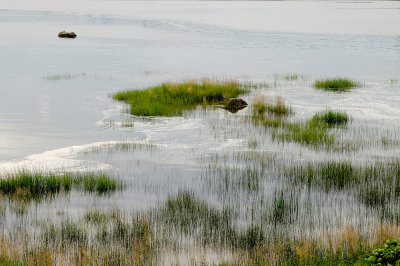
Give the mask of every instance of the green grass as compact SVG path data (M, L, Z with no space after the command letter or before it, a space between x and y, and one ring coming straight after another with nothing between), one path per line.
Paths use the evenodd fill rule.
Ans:
M272 220L275 225L280 224L284 224L293 222L297 218L298 210L298 199L296 195L292 192L286 191L275 191L272 206L272 210L270 219Z
M373 207L381 211L383 218L393 219L399 222L400 220L399 214L387 208L391 202L395 202L400 199L400 161L380 163L369 163L357 166L352 163L343 161L331 161L321 163L296 166L285 170L287 177L295 184L302 185L306 185L310 188L316 187L321 188L326 192L346 190L351 191L358 200L368 206Z
M347 123L349 119L347 114L343 112L336 112L331 110L327 110L323 112L317 113L309 120L305 122L291 122L284 119L283 115L292 113L291 109L282 103L278 104L274 107L269 106L268 103L258 101L253 104L252 122L257 125L262 125L269 128L272 128L272 138L284 142L288 141L316 147L324 145L327 147L332 147L336 142L335 136L328 130L333 126L343 125Z
M314 88L332 91L337 91L337 92L350 90L351 88L355 87L359 87L360 85L358 82L354 81L344 78L336 78L332 79L326 79L316 80L314 84Z
M153 247L154 237L151 229L149 220L144 216L137 215L133 217L129 217L116 209L104 212L96 210L88 210L82 219L75 221L69 218L63 219L60 224L51 224L43 226L43 237L44 242L41 248L45 248L52 252L57 252L60 250L68 250L73 253L79 261L74 264L81 265L151 265L152 256L155 251Z
M342 125L347 124L348 120L348 115L344 112L337 112L330 110L326 110L326 111L319 113L315 114L312 119L312 120L316 122L320 122L325 123L330 126L338 125Z
M36 198L41 198L42 196L53 195L61 191L68 191L74 188L89 192L93 192L104 193L116 190L118 186L117 182L110 177L104 174L96 174L92 173L80 174L68 174L70 173L58 174L50 173L46 175L42 173L36 172L21 171L4 177L0 180L0 193L12 197L27 199Z
M284 142L289 141L299 143L305 145L315 146L315 147L324 145L327 146L332 146L335 142L335 136L331 133L329 133L326 125L317 121L310 120L305 123L300 123L296 122L292 123L288 122L281 123L282 127L281 129L275 129L272 134L272 137Z
M266 113L275 115L282 116L288 115L293 113L290 107L286 105L284 101L281 97L277 96L273 102L267 102L265 101L263 96L259 96L254 100L253 109L254 115L259 115L257 116L263 115Z
M217 81L204 79L200 81L188 81L180 83L164 83L160 85L142 90L129 90L117 93L112 96L116 100L126 102L131 106L130 111L132 115L145 116L181 116L184 110L192 110L197 106L202 104L204 105L217 104L229 98L233 98L248 91L248 89L243 88L237 81Z
M192 192L179 192L176 197L169 197L165 205L157 215L159 220L174 232L174 236L177 232L193 235L197 241L203 245L219 245L223 246L227 245L236 248L246 249L250 250L264 241L264 231L257 225L251 224L244 229L240 229L233 225L232 221L234 214L231 209L226 208L220 209L210 206L206 203L195 198Z

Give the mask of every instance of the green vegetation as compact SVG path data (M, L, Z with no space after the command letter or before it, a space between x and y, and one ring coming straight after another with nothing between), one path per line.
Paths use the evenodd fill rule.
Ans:
M293 81L298 79L300 77L296 74L288 74L284 76L284 79L287 80Z
M194 235L199 242L203 245L214 245L223 246L227 245L236 248L250 250L261 243L264 239L263 231L259 226L253 224L243 230L239 230L232 222L233 218L233 214L232 210L225 208L221 210L208 206L205 202L197 200L191 192L180 192L177 197L169 197L165 205L157 216L169 229L172 235L174 230L188 234Z
M352 191L359 200L368 206L377 208L382 212L382 216L399 222L400 216L387 208L390 202L400 199L400 161L381 163L368 164L357 166L349 162L333 161L320 163L296 166L285 170L285 174L294 184L306 185L310 188L315 187L321 188L328 192L334 190L340 191L345 190Z
M134 127L134 122L130 121L124 121L122 122L121 123L121 127L126 128Z
M320 89L340 92L349 90L354 87L360 87L359 83L348 79L342 78L336 78L334 79L328 79L316 80L314 84L315 88Z
M289 122L281 123L281 129L277 129L273 131L272 137L282 141L291 141L299 143L303 145L310 145L315 147L319 146L324 145L328 147L332 146L335 142L335 136L328 132L328 128L326 124L312 119L304 123L297 123L299 122L291 123Z
M400 239L397 239L393 240L388 240L382 247L374 249L371 253L372 254L363 260L364 264L375 265L400 265Z
M335 125L340 125L347 124L348 120L348 116L346 113L342 112L336 112L331 110L327 110L321 113L318 113L313 116L312 120L316 122L325 123L330 126Z
M285 102L284 102L283 98L279 97L280 96L275 97L275 101L271 102L266 102L263 96L258 96L254 101L253 108L254 114L258 116L262 116L266 113L275 115L279 116L283 116L287 115L292 114L292 111L290 107L286 106Z
M70 173L58 174L50 173L47 175L37 172L22 171L3 177L5 178L0 179L0 193L12 197L26 199L34 198L38 199L44 196L48 196L53 195L61 191L68 191L72 188L75 188L89 192L93 192L104 193L116 190L117 186L118 186L115 180L104 174L96 174L92 173L80 174L68 174Z
M240 94L249 91L241 86L239 82L233 81L219 81L204 79L199 82L193 81L188 81L180 83L164 83L160 85L142 90L128 90L123 92L119 92L113 95L114 100L123 101L129 104L131 108L130 110L131 114L141 116L181 116L184 110L190 110L201 104L206 105L213 104L217 104L229 98L237 97Z
M282 141L290 141L299 143L305 145L310 145L315 147L323 145L330 147L335 144L335 136L329 132L329 128L335 125L339 125L346 124L348 120L347 114L343 112L336 112L328 110L321 113L317 113L309 120L305 122L291 122L282 119L281 115L291 113L290 108L281 103L272 108L263 102L257 102L253 104L253 112L252 121L256 124L260 124L273 129L272 134L272 138ZM268 115L272 113L275 116Z
M93 210L86 212L83 220L75 222L70 219L65 219L59 224L52 224L44 229L43 235L44 243L44 249L54 252L67 249L72 257L70 259L75 260L74 264L81 265L124 265L128 264L143 265L151 264L152 256L155 251L153 248L153 235L151 231L149 220L144 216L137 216L130 220L118 210L103 212Z
M280 192L275 191L272 206L271 220L273 221L274 225L280 224L284 224L293 222L297 216L298 212L298 198L291 192L278 191Z

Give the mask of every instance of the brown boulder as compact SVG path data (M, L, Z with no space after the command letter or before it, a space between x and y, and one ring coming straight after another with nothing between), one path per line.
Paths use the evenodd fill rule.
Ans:
M235 113L240 110L248 106L247 102L242 99L238 98L229 98L225 104L224 109L225 109L233 113Z
M231 108L243 108L248 106L247 102L242 99L238 98L229 98L226 107Z
M63 38L76 38L77 36L74 32L70 32L62 31L63 32L59 32L58 37Z

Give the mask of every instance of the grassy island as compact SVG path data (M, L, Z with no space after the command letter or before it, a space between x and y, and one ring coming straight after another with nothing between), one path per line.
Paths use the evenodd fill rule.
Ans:
M201 104L205 105L218 104L229 98L235 97L248 91L239 82L230 80L222 81L203 79L200 81L187 81L179 83L164 83L160 85L141 90L128 90L114 94L113 97L116 100L125 102L130 105L130 111L132 115L145 116L181 116L184 110L190 110Z

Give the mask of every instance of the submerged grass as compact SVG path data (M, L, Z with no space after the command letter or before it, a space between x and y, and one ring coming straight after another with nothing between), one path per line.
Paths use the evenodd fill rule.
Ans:
M336 126L347 124L348 120L348 115L343 112L339 112L328 110L315 114L311 119L305 122L292 122L285 120L282 116L292 113L291 109L284 104L283 100L276 101L278 104L272 106L265 102L262 97L261 101L257 100L253 103L252 122L256 124L260 124L264 126L272 129L272 138L285 142L288 141L299 143L303 145L308 145L316 147L321 146L332 147L336 141L334 134L329 132L329 128Z
M43 77L44 80L55 81L65 80L69 80L76 79L81 77L85 77L88 75L85 73L79 73L77 74L59 74L47 75Z
M358 82L350 80L351 79L341 78L335 78L333 79L326 79L316 80L314 84L314 87L318 89L341 92L341 91L345 91L349 90L354 87L360 87L360 85Z
M59 223L47 223L40 225L37 229L39 233L34 239L27 240L28 235L26 231L20 230L13 232L15 237L11 240L3 236L0 240L0 265L152 265L152 260L156 251L153 246L154 237L151 228L150 221L144 216L137 216L129 217L118 210L113 210L106 212L102 212L95 210L86 212L83 219L74 220L67 217ZM105 217L100 221L94 222L90 217L94 216Z
M141 116L181 116L184 110L190 110L201 104L206 105L219 103L226 99L235 97L249 91L237 81L221 81L204 79L200 81L188 81L180 83L164 83L160 85L142 90L129 90L117 93L113 95L114 100L123 101L129 104L131 108L130 110L131 114Z
M348 115L344 112L337 112L330 110L326 110L326 111L319 113L313 116L312 120L316 122L325 123L330 126L341 125L347 124L348 120Z
M85 173L87 174L72 174L68 173L60 174L51 173L47 174L36 172L21 171L4 177L0 181L0 193L12 197L20 198L24 199L39 198L43 196L53 195L61 191L68 191L74 188L89 192L93 192L104 193L116 190L120 185L112 178L105 174Z
M380 163L372 163L360 165L356 165L350 162L342 161L332 161L314 164L302 165L290 168L285 170L287 176L296 184L306 185L310 188L315 187L322 188L325 192L347 190L353 192L356 198L368 206L376 208L381 212L382 218L400 222L400 212L389 208L391 202L396 203L400 198L400 161Z
M293 113L290 107L287 106L284 101L282 97L278 96L276 96L274 100L270 101L266 101L264 96L255 96L253 102L253 111L255 116L261 116L265 114L266 113L275 115L280 116L285 116Z
M382 244L388 239L399 238L400 228L394 224L384 223L364 229L356 227L344 226L332 231L327 230L317 237L309 236L296 238L283 236L277 232L286 224L296 219L299 198L293 193L280 190L275 192L271 207L272 211L265 225L255 221L247 225L239 225L235 223L237 216L231 209L214 207L196 198L192 192L180 192L175 196L170 196L162 206L147 214L128 214L115 209L109 211L89 210L78 220L65 217L58 223L36 223L39 233L34 236L34 240L29 238L29 234L19 231L14 233L12 242L5 237L0 239L1 263L15 263L19 265L55 264L76 265L157 265L165 263L162 256L166 250L175 254L181 253L182 240L187 239L201 252L210 247L218 251L228 250L232 255L231 259L224 262L228 265L340 265L357 263L368 254L372 248ZM275 225L271 229L269 225Z

